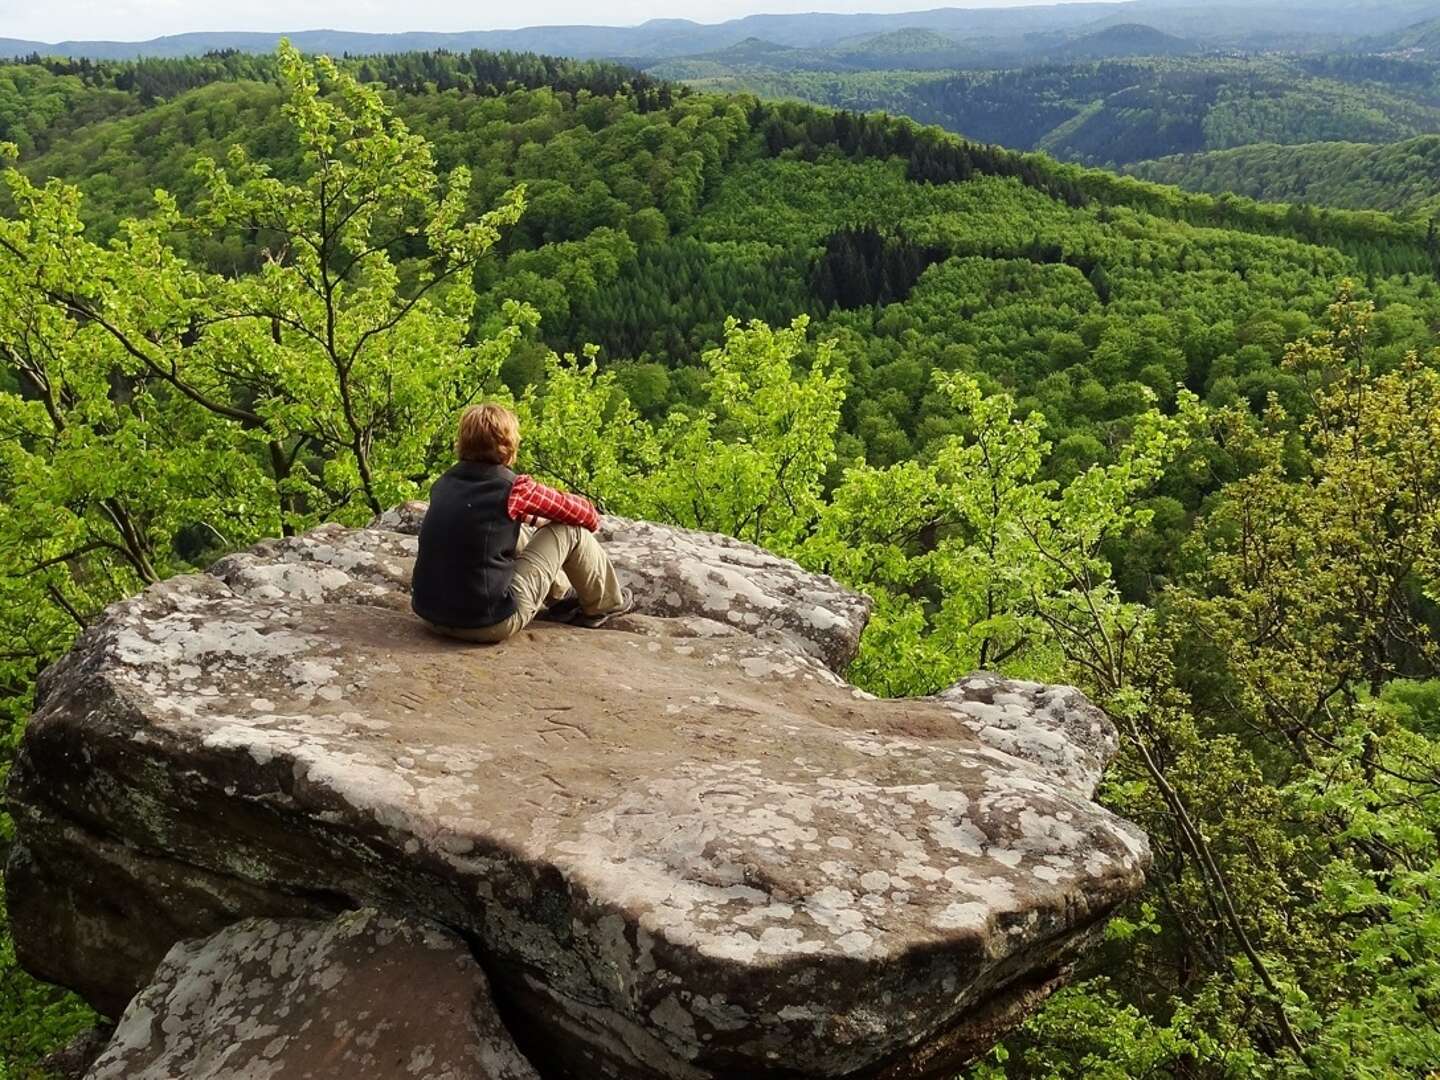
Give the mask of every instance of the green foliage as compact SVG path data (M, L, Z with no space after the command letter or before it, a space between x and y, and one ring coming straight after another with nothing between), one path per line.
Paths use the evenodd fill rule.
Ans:
M1396 679L1386 683L1379 699L1381 708L1390 711L1397 722L1423 735L1430 737L1440 735L1440 680L1425 680Z
M1399 66L1377 57L1356 58L1353 63L1323 65L1300 57L1188 58L1101 59L1093 62L1065 63L1063 51L1044 63L996 71L995 64L950 63L948 71L890 70L848 71L841 62L821 70L791 69L792 56L759 63L728 64L717 53L701 70L681 64L659 64L652 70L700 89L745 90L768 98L797 99L858 111L883 110L941 126L975 140L1025 150L1042 150L1064 159L1090 164L1121 164L1258 143L1298 144L1321 141L1390 142L1433 131L1440 106L1432 65Z
M607 509L704 530L723 532L784 551L792 549L812 528L822 509L822 481L833 459L845 383L832 342L807 343L807 320L801 316L788 329L774 330L758 321L744 327L734 320L727 322L725 344L704 355L707 373L700 407L676 407L658 427L646 425L620 389L616 373L600 373L592 355L551 359L544 383L528 392L521 406L526 434L522 461L542 475L592 495Z
M15 144L21 153L27 154L43 150L76 127L134 108L136 104L130 96L120 91L91 87L80 76L56 74L37 64L2 64L0 68L0 140Z
M0 222L0 349L7 377L0 403L0 666L9 720L25 710L35 674L107 603L226 548L325 519L357 520L418 491L446 451L454 413L491 385L519 324L480 341L469 330L475 300L469 274L524 206L517 190L497 210L467 222L469 175L459 168L441 183L428 146L388 113L377 94L325 61L310 62L282 49L288 118L299 136L302 173L287 183L236 151L227 170L202 161L206 193L193 217L183 221L172 197L159 191L151 215L126 223L110 246L86 238L77 191L54 181L38 188L13 168L4 173L18 213ZM255 274L227 277L190 266L166 241L181 227L222 232L241 221L275 238ZM33 1026L36 1044L68 1024L75 1008L26 983L8 959L2 969L17 1003L14 1023ZM389 253L402 245L410 252L403 276ZM517 324L530 317L514 304L508 313Z
M425 476L447 442L443 421L490 383L519 331L515 325L479 345L466 342L475 299L468 275L524 209L522 187L509 192L498 209L466 222L471 175L462 165L440 182L428 143L390 115L377 94L323 59L312 65L292 50L281 50L281 67L291 94L284 113L298 132L306 174L299 185L280 180L239 152L231 154L229 171L202 162L209 183L200 218L218 232L251 222L283 244L254 276L233 280L216 296L217 282L202 282L195 300L213 308L186 325L218 330L180 348L192 354L208 344L235 366L217 377L237 380L255 396L251 416L231 418L263 431L296 465L275 476L287 526L318 517L363 518L416 493L415 475ZM403 278L390 253L420 245ZM307 468L300 455L324 448L324 466Z
M1286 363L1305 383L1312 410L1296 429L1274 404L1259 418L1234 408L1216 414L1205 455L1239 473L1219 490L1192 534L1175 585L1160 595L1145 635L1122 640L1100 618L1069 620L1056 637L1068 663L1129 738L1108 786L1111 803L1146 826L1157 854L1150 885L1157 935L1125 933L1127 977L1073 988L1031 1022L1005 1072L1011 1076L1122 1075L1138 1064L1204 1076L1420 1076L1438 1060L1433 1011L1440 970L1435 964L1440 781L1435 740L1402 721L1401 701L1429 702L1430 684L1392 680L1407 673L1434 678L1438 650L1431 630L1440 538L1435 442L1440 435L1440 376L1413 359L1384 374L1370 369L1369 309L1343 296L1331 313L1331 328L1288 349ZM1187 988L1158 1009L1154 994L1180 970Z
M1094 465L1064 485L1041 477L1050 448L1042 415L1016 416L1014 400L1002 393L985 397L972 376L938 376L936 388L952 402L968 432L941 442L929 467L907 462L882 470L862 464L849 471L801 556L807 562L883 597L851 676L885 694L932 694L979 667L1040 676L1056 673L1053 643L1082 590L1086 605L1113 609L1120 621L1133 621L1106 583L1112 574L1102 551L1106 540L1146 525L1151 515L1137 503L1188 437L1185 429L1194 423L1193 401L1173 418L1151 411L1138 418L1133 435L1108 466ZM900 681L890 661L903 655L915 681Z
M653 430L641 418L621 388L615 372L600 372L592 348L582 355L546 356L544 380L528 388L518 406L522 435L520 466L545 480L584 494L606 511L635 514L644 512L644 499L633 492L634 477L653 473L661 453Z
M1126 170L1145 179L1213 194L1231 192L1259 199L1358 209L1376 209L1419 217L1428 221L1440 211L1440 136L1428 135L1392 143L1321 142L1289 146L1266 143L1210 152L1180 155L1135 164Z
M726 533L787 552L811 529L821 509L822 480L833 458L845 382L832 341L817 344L799 379L793 374L806 342L807 321L802 316L787 330L774 331L759 321L743 328L734 319L727 323L725 345L703 357L710 372L705 410L676 410L658 432L666 458L648 485L652 516L681 525Z
M44 1057L96 1023L98 1019L79 999L31 979L18 965L9 933L0 932L0 1080L43 1080L47 1075L39 1064ZM3 883L0 883L0 904L3 904Z

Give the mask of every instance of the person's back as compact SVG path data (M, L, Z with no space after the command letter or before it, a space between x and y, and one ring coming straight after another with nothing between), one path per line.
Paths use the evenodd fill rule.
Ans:
M455 445L460 461L435 482L421 531L412 582L412 609L435 630L452 637L494 643L512 635L548 610L580 625L599 626L609 617L629 610L634 605L593 533L600 521L594 506L582 497L559 492L511 470L519 444L518 421L508 409L490 403L465 410Z
M516 476L507 466L462 460L440 477L431 489L429 509L423 522L412 583L412 607L417 615L434 624L465 629L492 625L512 615L516 607L510 589L522 524L508 517L507 504Z

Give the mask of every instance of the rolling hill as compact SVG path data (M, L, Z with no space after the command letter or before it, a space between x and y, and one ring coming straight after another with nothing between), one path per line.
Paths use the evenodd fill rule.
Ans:
M877 34L865 34L825 48L798 48L752 38L728 48L690 57L675 58L647 64L645 69L655 77L676 80L724 79L746 75L763 77L771 73L814 72L842 73L886 70L931 71L993 65L1000 55L998 43L961 40L932 30L913 27ZM1025 55L1017 44L1007 56Z
M1059 62L1134 57L1138 56L1155 57L1184 55L1199 52L1201 47L1194 43L1142 24L1119 24L1066 41L1048 55L1051 62Z
M1373 209L1428 218L1440 211L1440 135L1427 135L1391 144L1320 143L1285 146L1262 144L1215 152L1170 157L1134 164L1127 169L1132 175L1194 191L1218 194L1229 192L1272 201L1301 202L1355 209Z
M903 29L847 41L823 50L822 56L833 60L837 67L848 66L867 70L893 68L925 69L962 66L982 55L983 51L939 32L921 27L910 27Z
M1396 33L1423 20L1440 17L1440 8L1430 0L1360 0L1347 4L1326 0L1261 0L1252 4L1241 0L1149 0L1105 14L1092 30L1139 22L1166 33L1213 47L1251 51L1297 51L1330 49L1342 42L1355 43L1370 35Z
M1003 70L842 72L836 71L781 71L759 67L686 71L665 63L649 69L657 76L684 78L700 89L746 89L765 97L790 98L856 110L882 110L937 124L969 138L1014 148L1043 150L1062 158L1094 165L1122 165L1177 154L1190 154L1267 142L1287 145L1321 141L1389 143L1440 130L1440 84L1435 67L1368 57L1347 58L1344 62L1294 57L1161 57L1034 65Z
M1413 24L1397 32L1375 38L1366 42L1367 48L1377 51L1407 54L1440 55L1440 17Z
M224 48L269 53L283 36L308 52L379 54L420 49L531 51L580 57L650 58L690 56L726 49L753 38L797 48L826 48L865 36L875 36L917 27L957 36L1015 36L1030 32L1075 30L1110 14L1117 5L1103 1L988 9L941 8L924 12L877 14L754 15L715 24L704 24L683 19L654 19L636 26L536 26L512 30L385 34L324 30L299 30L288 33L188 33L135 42L101 41L69 41L50 43L0 38L0 55L58 55L116 59L144 56L165 57L193 56Z

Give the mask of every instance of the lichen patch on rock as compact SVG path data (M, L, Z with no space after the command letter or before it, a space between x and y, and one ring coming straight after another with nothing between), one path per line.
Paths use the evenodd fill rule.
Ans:
M151 983L130 1002L108 1046L87 1074L86 1080L281 1080L304 1077L341 1077L352 1080L538 1080L536 1072L517 1049L495 1011L486 979L463 941L437 927L361 909L331 921L247 919L205 938L175 944L160 964Z

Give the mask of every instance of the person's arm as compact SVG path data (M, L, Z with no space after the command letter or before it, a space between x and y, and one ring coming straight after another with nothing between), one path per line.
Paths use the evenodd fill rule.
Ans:
M599 515L593 504L581 496L561 492L541 484L527 474L516 477L507 502L507 513L512 520L531 522L536 518L578 526L593 532L599 527Z

